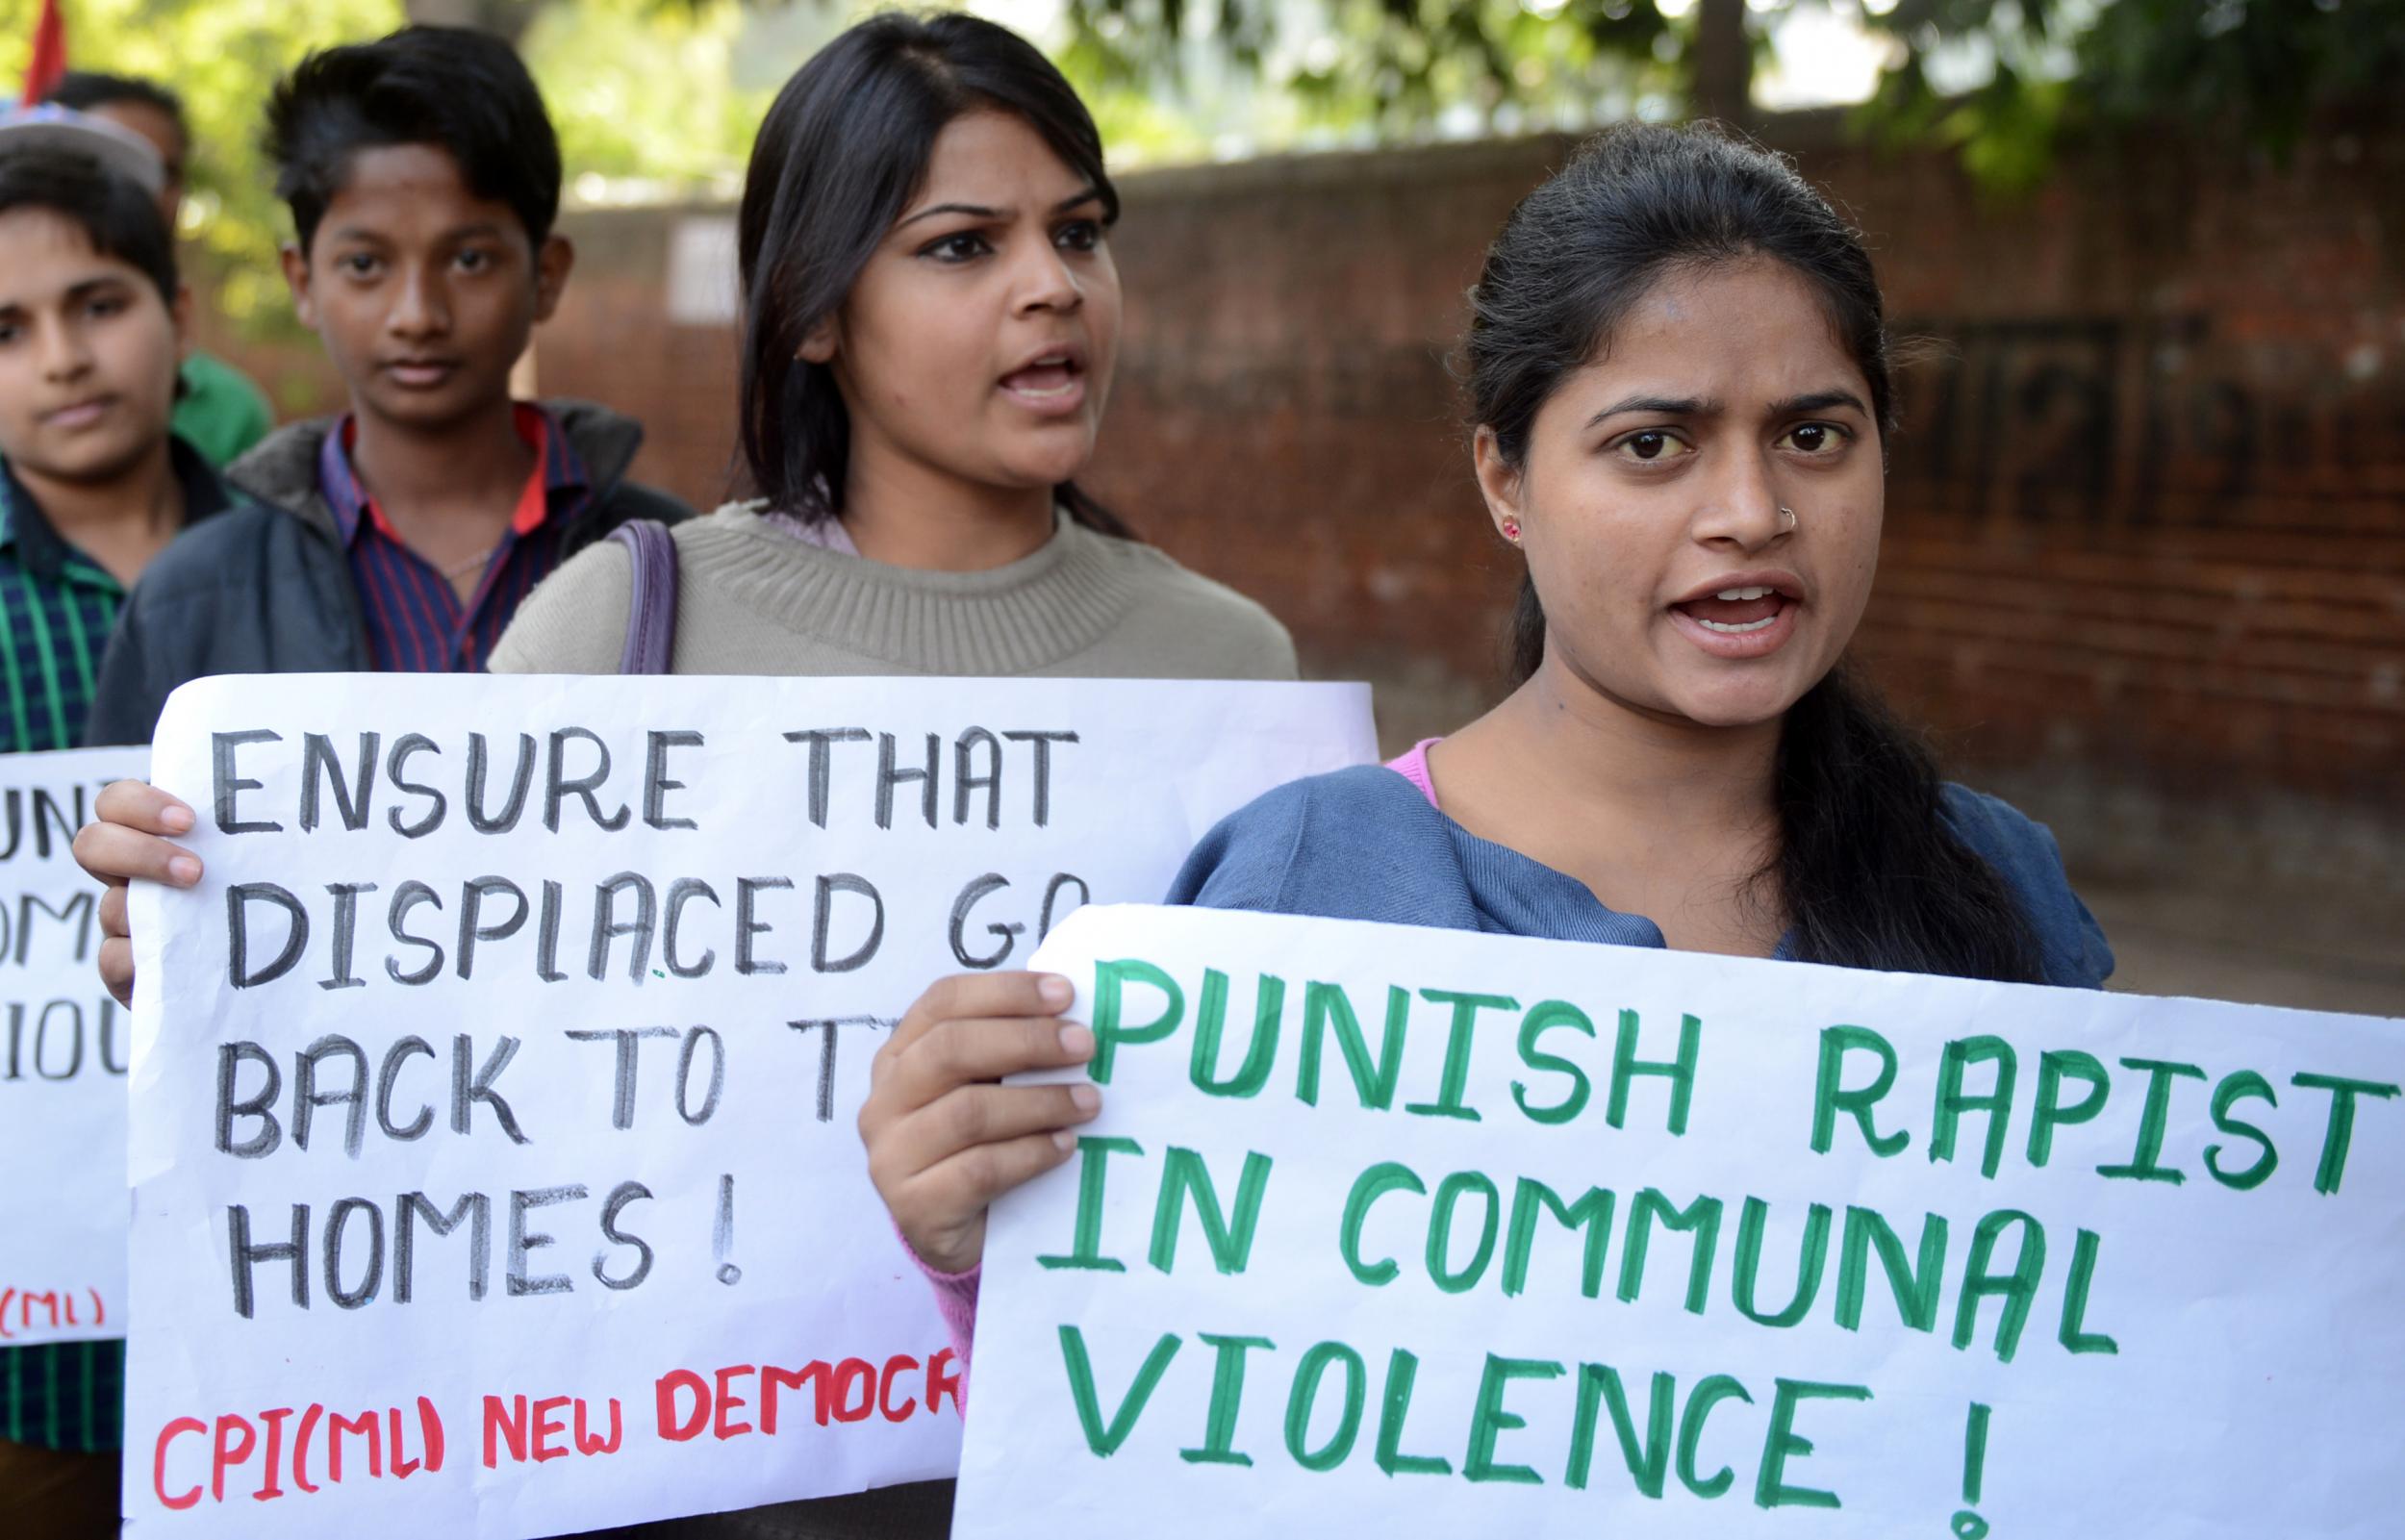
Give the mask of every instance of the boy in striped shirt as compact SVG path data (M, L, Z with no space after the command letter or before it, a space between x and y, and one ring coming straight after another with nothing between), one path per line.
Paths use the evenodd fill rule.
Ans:
M563 170L554 133L534 82L508 44L481 33L414 26L380 40L311 54L278 86L267 112L267 142L296 231L283 265L301 319L316 330L349 392L349 412L279 430L226 472L256 505L178 542L134 596L104 665L94 740L148 739L168 693L205 674L303 671L479 671L520 599L563 561L631 518L675 521L687 509L624 478L643 437L638 424L591 403L514 401L509 379L536 326L554 311L572 266L573 247L554 228Z
M52 117L38 136L0 129L0 752L68 748L82 741L103 650L130 586L180 529L227 506L228 494L198 454L169 434L187 304L152 191L87 151ZM117 1515L116 1450L121 1441L122 1343L93 1342L0 1349L0 1530L25 1539L113 1532ZM13 1181L39 1180L32 1172L0 1174Z

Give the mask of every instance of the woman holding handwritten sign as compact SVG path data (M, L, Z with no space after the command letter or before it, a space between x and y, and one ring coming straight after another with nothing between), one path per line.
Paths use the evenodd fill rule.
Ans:
M747 313L740 411L745 464L762 496L666 532L595 546L564 567L525 602L493 656L494 671L785 675L1044 675L1077 678L1294 679L1292 641L1263 609L1137 542L1072 481L1091 457L1114 368L1121 297L1106 237L1120 208L1092 118L1060 73L1023 38L975 17L886 15L860 23L812 59L784 88L758 134L740 216L740 266ZM76 848L87 869L110 883L101 972L121 999L131 991L123 881L136 876L187 887L200 880L198 860L166 841L192 828L191 811L146 785L114 786ZM950 1511L948 1481L684 1523L676 1534L941 1534Z
M1882 301L1861 241L1785 162L1711 130L1631 126L1602 134L1518 208L1491 248L1476 290L1467 350L1478 479L1494 527L1529 563L1514 635L1521 687L1486 716L1393 762L1289 784L1224 821L1194 851L1170 901L2090 988L2113 969L2102 933L2069 887L2050 835L2000 801L1940 781L1927 753L1841 666L1870 592L1884 509L1884 445L1893 410ZM1005 1074L1087 1059L1092 1034L1055 1020L1068 981L1025 974L953 977L928 991L885 1046L861 1124L873 1176L965 1345L989 1201L1069 1155L1100 1095L1090 1086L1000 1087Z

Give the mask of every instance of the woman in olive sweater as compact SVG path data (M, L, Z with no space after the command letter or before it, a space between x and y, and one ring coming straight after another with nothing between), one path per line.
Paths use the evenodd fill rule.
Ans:
M1510 215L1473 290L1466 354L1475 471L1496 532L1528 565L1513 638L1521 687L1482 717L1391 762L1306 778L1269 792L1203 836L1171 889L1176 903L2093 990L2114 967L2104 934L2072 889L2051 834L2005 803L1940 779L1932 758L1840 665L1869 599L1883 521L1893 400L1885 314L1868 252L1832 206L1782 159L1713 128L1623 124L1595 137ZM1102 1094L1090 1083L996 1084L1025 1072L1090 1062L1095 1033L1058 1018L1074 992L1059 976L992 972L938 980L887 1037L860 1121L871 1171L968 1361L988 1203L1070 1158Z
M1043 55L1005 29L964 15L885 15L860 23L812 59L779 94L757 138L740 215L739 269L747 303L741 395L742 456L760 497L657 534L674 559L641 542L594 545L554 572L522 603L489 662L495 672L1012 676L1293 679L1296 656L1286 630L1257 605L1139 543L1072 482L1092 453L1115 362L1121 297L1106 237L1119 210L1091 116ZM949 1532L951 1482L940 1481L643 1527L643 1540L933 1540ZM198 860L167 842L193 826L190 810L139 782L107 791L77 856L114 889L103 911L102 975L124 998L132 980L121 884L130 876L188 887L201 878Z
M740 216L740 273L749 303L743 357L743 455L763 500L732 505L673 530L673 620L647 667L683 674L938 675L1290 679L1297 673L1292 641L1267 611L1135 541L1071 483L1092 453L1115 361L1121 296L1105 235L1119 209L1094 126L1073 91L1037 51L1001 28L965 16L880 16L859 25L803 67L772 109L757 139ZM635 549L608 543L570 561L524 602L490 664L495 672L612 672L636 666L628 633L639 593ZM676 1523L657 1532L685 1537L936 1536L948 1531L951 1482L937 1481Z
M1037 51L1005 30L971 17L883 15L858 25L801 69L770 111L756 141L740 215L739 271L747 299L741 409L743 457L760 500L731 505L674 531L675 605L666 669L678 673L1022 675L1284 679L1297 669L1288 635L1263 609L1134 541L1071 479L1090 460L1111 381L1122 306L1107 236L1119 208L1093 122L1071 88ZM638 557L613 543L572 560L527 600L492 659L495 672L610 672L623 668Z

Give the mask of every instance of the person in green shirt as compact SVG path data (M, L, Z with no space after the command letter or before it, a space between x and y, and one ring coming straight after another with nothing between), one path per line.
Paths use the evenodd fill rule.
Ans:
M158 152L165 172L157 198L167 230L175 232L185 191L190 138L181 101L171 90L146 80L77 71L65 74L44 101L120 126L144 139ZM188 352L181 372L182 388L172 417L173 433L193 446L214 467L223 467L266 437L276 423L271 404L260 387L227 362L195 348Z
M171 418L174 434L192 445L213 467L224 467L265 439L276 424L267 397L256 384L230 364L195 347L186 357L179 374L183 388Z

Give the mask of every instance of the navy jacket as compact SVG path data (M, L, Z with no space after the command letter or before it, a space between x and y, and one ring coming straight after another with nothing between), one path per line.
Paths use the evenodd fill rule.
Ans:
M180 536L150 565L127 602L104 659L84 741L89 744L147 744L168 694L191 678L229 673L370 671L373 667L359 595L331 508L317 486L318 452L333 418L321 418L283 428L227 469L228 483L257 501L219 514ZM622 479L642 441L642 428L631 420L589 402L545 402L592 476L593 493L581 515L559 531L562 561L635 518L675 523L691 512L672 497Z

